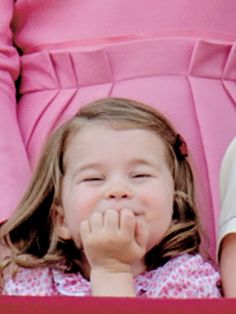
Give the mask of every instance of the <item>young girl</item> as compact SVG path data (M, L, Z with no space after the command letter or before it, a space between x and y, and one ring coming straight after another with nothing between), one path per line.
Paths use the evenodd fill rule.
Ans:
M183 139L175 131L171 125L161 114L138 102L125 99L107 98L95 102L81 109L76 116L56 130L47 142L32 181L21 203L14 214L0 229L0 237L3 246L11 252L1 261L2 279L2 294L14 295L129 296L188 298L199 297L219 297L220 293L218 289L219 275L210 264L199 255L200 236L199 231L199 222L194 197L194 186L192 172L187 159L187 147Z

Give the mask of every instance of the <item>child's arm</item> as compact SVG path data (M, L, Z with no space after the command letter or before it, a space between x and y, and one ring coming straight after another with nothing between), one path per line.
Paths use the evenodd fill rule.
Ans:
M92 294L98 296L136 296L133 281L133 276L132 271L133 265L142 260L146 251L146 245L147 233L145 227L138 224L133 213L129 210L123 210L119 213L115 210L108 210L105 214L97 213L92 214L89 220L83 221L80 228L82 241L85 254L88 260L90 267L90 277Z
M232 233L225 237L223 241L222 242L221 249L220 266L221 270L222 282L224 294L227 297L236 297L236 269L235 265L236 257L236 233Z
M222 282L224 294L227 297L236 297L236 270L235 266L236 260L236 191L236 136L227 149L223 158L220 170L220 187L221 209L220 217L219 222L218 246L219 252L219 258L222 277Z
M136 295L133 282L133 277L131 272L115 272L107 271L101 268L99 269L93 269L92 267L90 274L91 288L93 296L105 296L128 297L133 297Z

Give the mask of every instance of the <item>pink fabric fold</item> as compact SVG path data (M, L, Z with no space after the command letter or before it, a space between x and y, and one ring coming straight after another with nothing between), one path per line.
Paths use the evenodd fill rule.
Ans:
M18 77L20 70L20 59L17 51L12 44L13 36L10 27L10 23L13 13L13 1L0 1L0 78L0 222L8 218L10 213L14 210L28 180L31 173L30 170L26 152L22 139L17 119L16 108L16 91L14 81Z
M181 75L204 78L234 80L236 75L235 70L235 48L233 44L224 42L214 41L198 40L187 38L164 38L158 39L139 40L134 42L119 43L100 47L91 47L84 51L81 47L71 50L40 51L33 54L23 56L21 59L22 71L22 81L20 90L22 94L46 89L75 88L85 86L108 83L115 81L119 81L147 76L170 75L176 76Z

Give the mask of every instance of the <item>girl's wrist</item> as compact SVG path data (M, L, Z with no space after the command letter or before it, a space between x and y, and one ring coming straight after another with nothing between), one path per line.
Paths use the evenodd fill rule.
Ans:
M90 269L90 278L92 293L93 296L106 296L129 297L135 297L135 291L133 281L133 274L129 271L124 269L123 271L116 269L109 269L98 267Z
M105 273L103 274L110 273L108 274L115 273L132 273L132 265L131 265L127 263L123 263L118 261L113 261L110 263L106 263L103 265L90 265L91 269L91 271Z

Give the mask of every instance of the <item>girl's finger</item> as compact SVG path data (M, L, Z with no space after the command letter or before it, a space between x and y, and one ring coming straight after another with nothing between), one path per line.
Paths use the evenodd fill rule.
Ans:
M90 225L88 220L83 220L80 224L80 229L79 227L80 233L80 234L82 242L83 242L86 238L91 232L91 230Z
M92 214L90 218L90 224L91 232L97 231L101 229L103 226L103 214L96 212Z
M135 223L136 225L135 217L131 210L127 209L123 209L120 214L120 230L124 233L129 237L134 237L135 231Z
M145 223L140 221L137 221L135 227L135 238L138 245L144 248L148 247L147 246L148 236L148 229Z
M104 217L104 227L113 231L117 229L119 229L119 213L115 210L113 209L109 209L105 212Z

